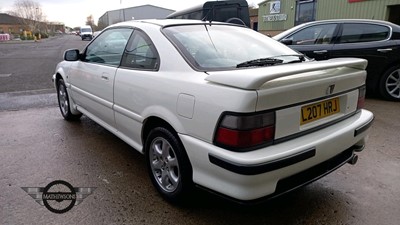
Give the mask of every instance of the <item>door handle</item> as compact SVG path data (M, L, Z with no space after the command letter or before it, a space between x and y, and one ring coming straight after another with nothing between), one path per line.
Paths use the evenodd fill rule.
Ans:
M329 51L325 50L319 50L317 51L313 51L313 53L318 54L325 54Z
M394 49L388 48L386 49L379 49L376 51L383 53L389 52L393 50Z
M108 81L109 79L107 76L103 75L102 74L101 79L104 80Z

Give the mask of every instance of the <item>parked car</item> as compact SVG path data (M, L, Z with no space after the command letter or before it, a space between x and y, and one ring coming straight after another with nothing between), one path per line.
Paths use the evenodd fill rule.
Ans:
M383 97L389 100L400 101L400 26L386 21L370 20L340 19L342 20L327 20L311 22L299 25L273 37L273 38L306 55L317 60L322 60L341 57L354 57L363 58L368 60L367 75L367 84L368 92L379 94Z
M250 27L250 20L248 4L246 0L240 0L220 1L207 1L200 5L179 11L174 12L166 17L168 19L189 19L209 21L216 21L232 23L243 25Z
M61 114L67 121L79 119L83 113L145 155L146 163L152 183L164 198L171 201L178 201L187 198L194 185L219 193L230 198L246 202L279 195L318 179L348 162L354 164L358 158L355 152L363 150L369 127L373 120L373 113L363 109L367 60L361 59L345 58L322 61L311 61L279 42L243 26L225 23L175 19L177 20L151 20L123 22L107 28L80 53L77 48L65 52L63 62L58 63L53 79L57 92Z

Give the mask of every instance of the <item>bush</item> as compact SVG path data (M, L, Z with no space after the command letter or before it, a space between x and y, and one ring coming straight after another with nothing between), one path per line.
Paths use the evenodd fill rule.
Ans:
M15 37L19 37L22 40L34 40L36 36L36 40L37 38L38 40L39 34L38 32L32 34L28 33L27 36L23 36L25 35L22 33L19 35L15 35ZM41 39L48 38L49 36L49 34L45 33L40 33Z
M44 38L48 38L50 36L46 33L41 33L41 38L43 39Z

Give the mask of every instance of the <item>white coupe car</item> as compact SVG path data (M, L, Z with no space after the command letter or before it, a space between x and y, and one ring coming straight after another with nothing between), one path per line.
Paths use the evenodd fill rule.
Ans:
M88 44L83 52L73 49L65 52L64 61L58 64L53 78L62 115L67 120L75 120L84 114L126 142L144 155L152 183L166 200L178 201L188 197L194 186L201 187L229 198L245 202L274 197L320 178L348 162L354 164L357 160L356 152L363 150L368 131L373 119L373 113L363 109L365 98L366 59L344 58L322 61L312 61L284 45L250 29L232 24L186 20L148 20L125 22L110 26Z

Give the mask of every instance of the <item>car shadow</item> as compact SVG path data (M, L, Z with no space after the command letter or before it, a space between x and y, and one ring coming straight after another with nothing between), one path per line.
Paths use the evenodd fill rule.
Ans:
M336 190L325 187L318 181L314 183L273 199L256 204L248 205L239 204L209 193L203 190L196 190L194 195L182 205L178 206L181 210L188 210L206 217L212 221L224 221L216 224L332 224L331 221L349 221L350 205L349 197Z

